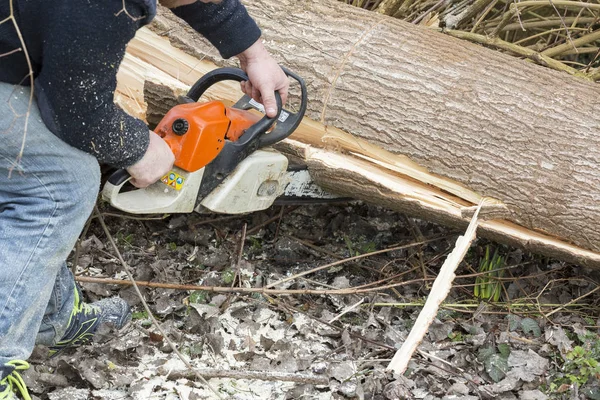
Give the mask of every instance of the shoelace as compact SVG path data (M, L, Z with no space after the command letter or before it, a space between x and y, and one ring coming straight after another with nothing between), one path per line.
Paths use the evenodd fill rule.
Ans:
M0 385L6 385L9 392L6 391L0 395L18 391L23 399L24 400L32 400L28 392L26 385L18 371L23 371L28 369L30 365L26 361L20 360L13 360L6 363L6 364L14 367L15 368L12 373L0 381Z

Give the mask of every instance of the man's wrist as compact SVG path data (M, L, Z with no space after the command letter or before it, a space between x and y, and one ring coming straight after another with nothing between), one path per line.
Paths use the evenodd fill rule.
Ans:
M246 64L255 60L261 59L268 55L268 53L262 42L260 38L258 40L245 50L236 56L242 64Z

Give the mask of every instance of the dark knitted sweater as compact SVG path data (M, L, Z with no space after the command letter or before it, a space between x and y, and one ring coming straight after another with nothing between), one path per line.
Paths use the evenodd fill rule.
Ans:
M148 147L148 127L141 121L131 117L113 104L113 96L116 85L116 72L124 56L125 48L140 27L148 23L156 13L156 0L124 0L129 15L122 12L123 0L53 0L13 0L16 19L21 30L32 62L35 79L34 91L44 122L53 133L72 146L92 154L101 162L118 167L130 166L142 157ZM209 40L225 58L241 53L260 38L260 30L238 0L224 0L219 4L198 2L172 10ZM0 81L16 84L28 84L28 69L23 52L12 52L22 47L10 21L0 25L0 56ZM0 0L0 21L9 16L9 0Z

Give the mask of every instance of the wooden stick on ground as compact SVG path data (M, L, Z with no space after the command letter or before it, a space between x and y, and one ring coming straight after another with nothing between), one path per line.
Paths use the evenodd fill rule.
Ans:
M466 231L464 236L460 236L457 240L455 248L449 255L441 268L440 272L433 285L424 307L420 313L409 335L403 345L396 353L387 368L400 375L404 373L413 354L422 340L438 312L440 304L445 300L448 295L455 277L455 270L463 259L472 242L475 238L479 212L483 204L483 200L474 215Z
M252 380L281 381L320 385L328 385L329 383L327 376L321 376L309 374L295 374L291 373L267 371L237 370L209 369L197 369L196 371L206 378L210 379L215 378L247 379ZM164 368L160 368L159 372L167 376L169 380L188 379L195 379L195 374L191 370L182 370L170 371Z

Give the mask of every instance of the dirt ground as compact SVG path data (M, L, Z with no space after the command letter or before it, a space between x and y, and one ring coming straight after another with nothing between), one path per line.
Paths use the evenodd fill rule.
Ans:
M478 239L459 268L455 286L402 377L385 370L387 365L410 331L440 267L460 232L356 201L336 204L275 207L246 216L186 215L136 219L119 215L103 204L99 209L122 255L138 282L242 288L236 293L218 293L210 290L140 287L144 297L167 338L154 326L133 287L103 283L81 283L88 301L119 294L134 308L134 322L122 332L100 332L96 344L69 351L48 361L45 348L37 348L25 379L35 399L185 399L490 399L600 399L600 300L599 291L600 273ZM80 276L128 280L122 266L96 216L70 258ZM476 277L488 248L506 259L499 279L497 302L476 298L474 284L484 282ZM210 385L203 383L169 346L168 340ZM280 292L250 292L248 288L271 288ZM349 260L385 248L394 250ZM294 276L317 267L325 267L303 276Z

